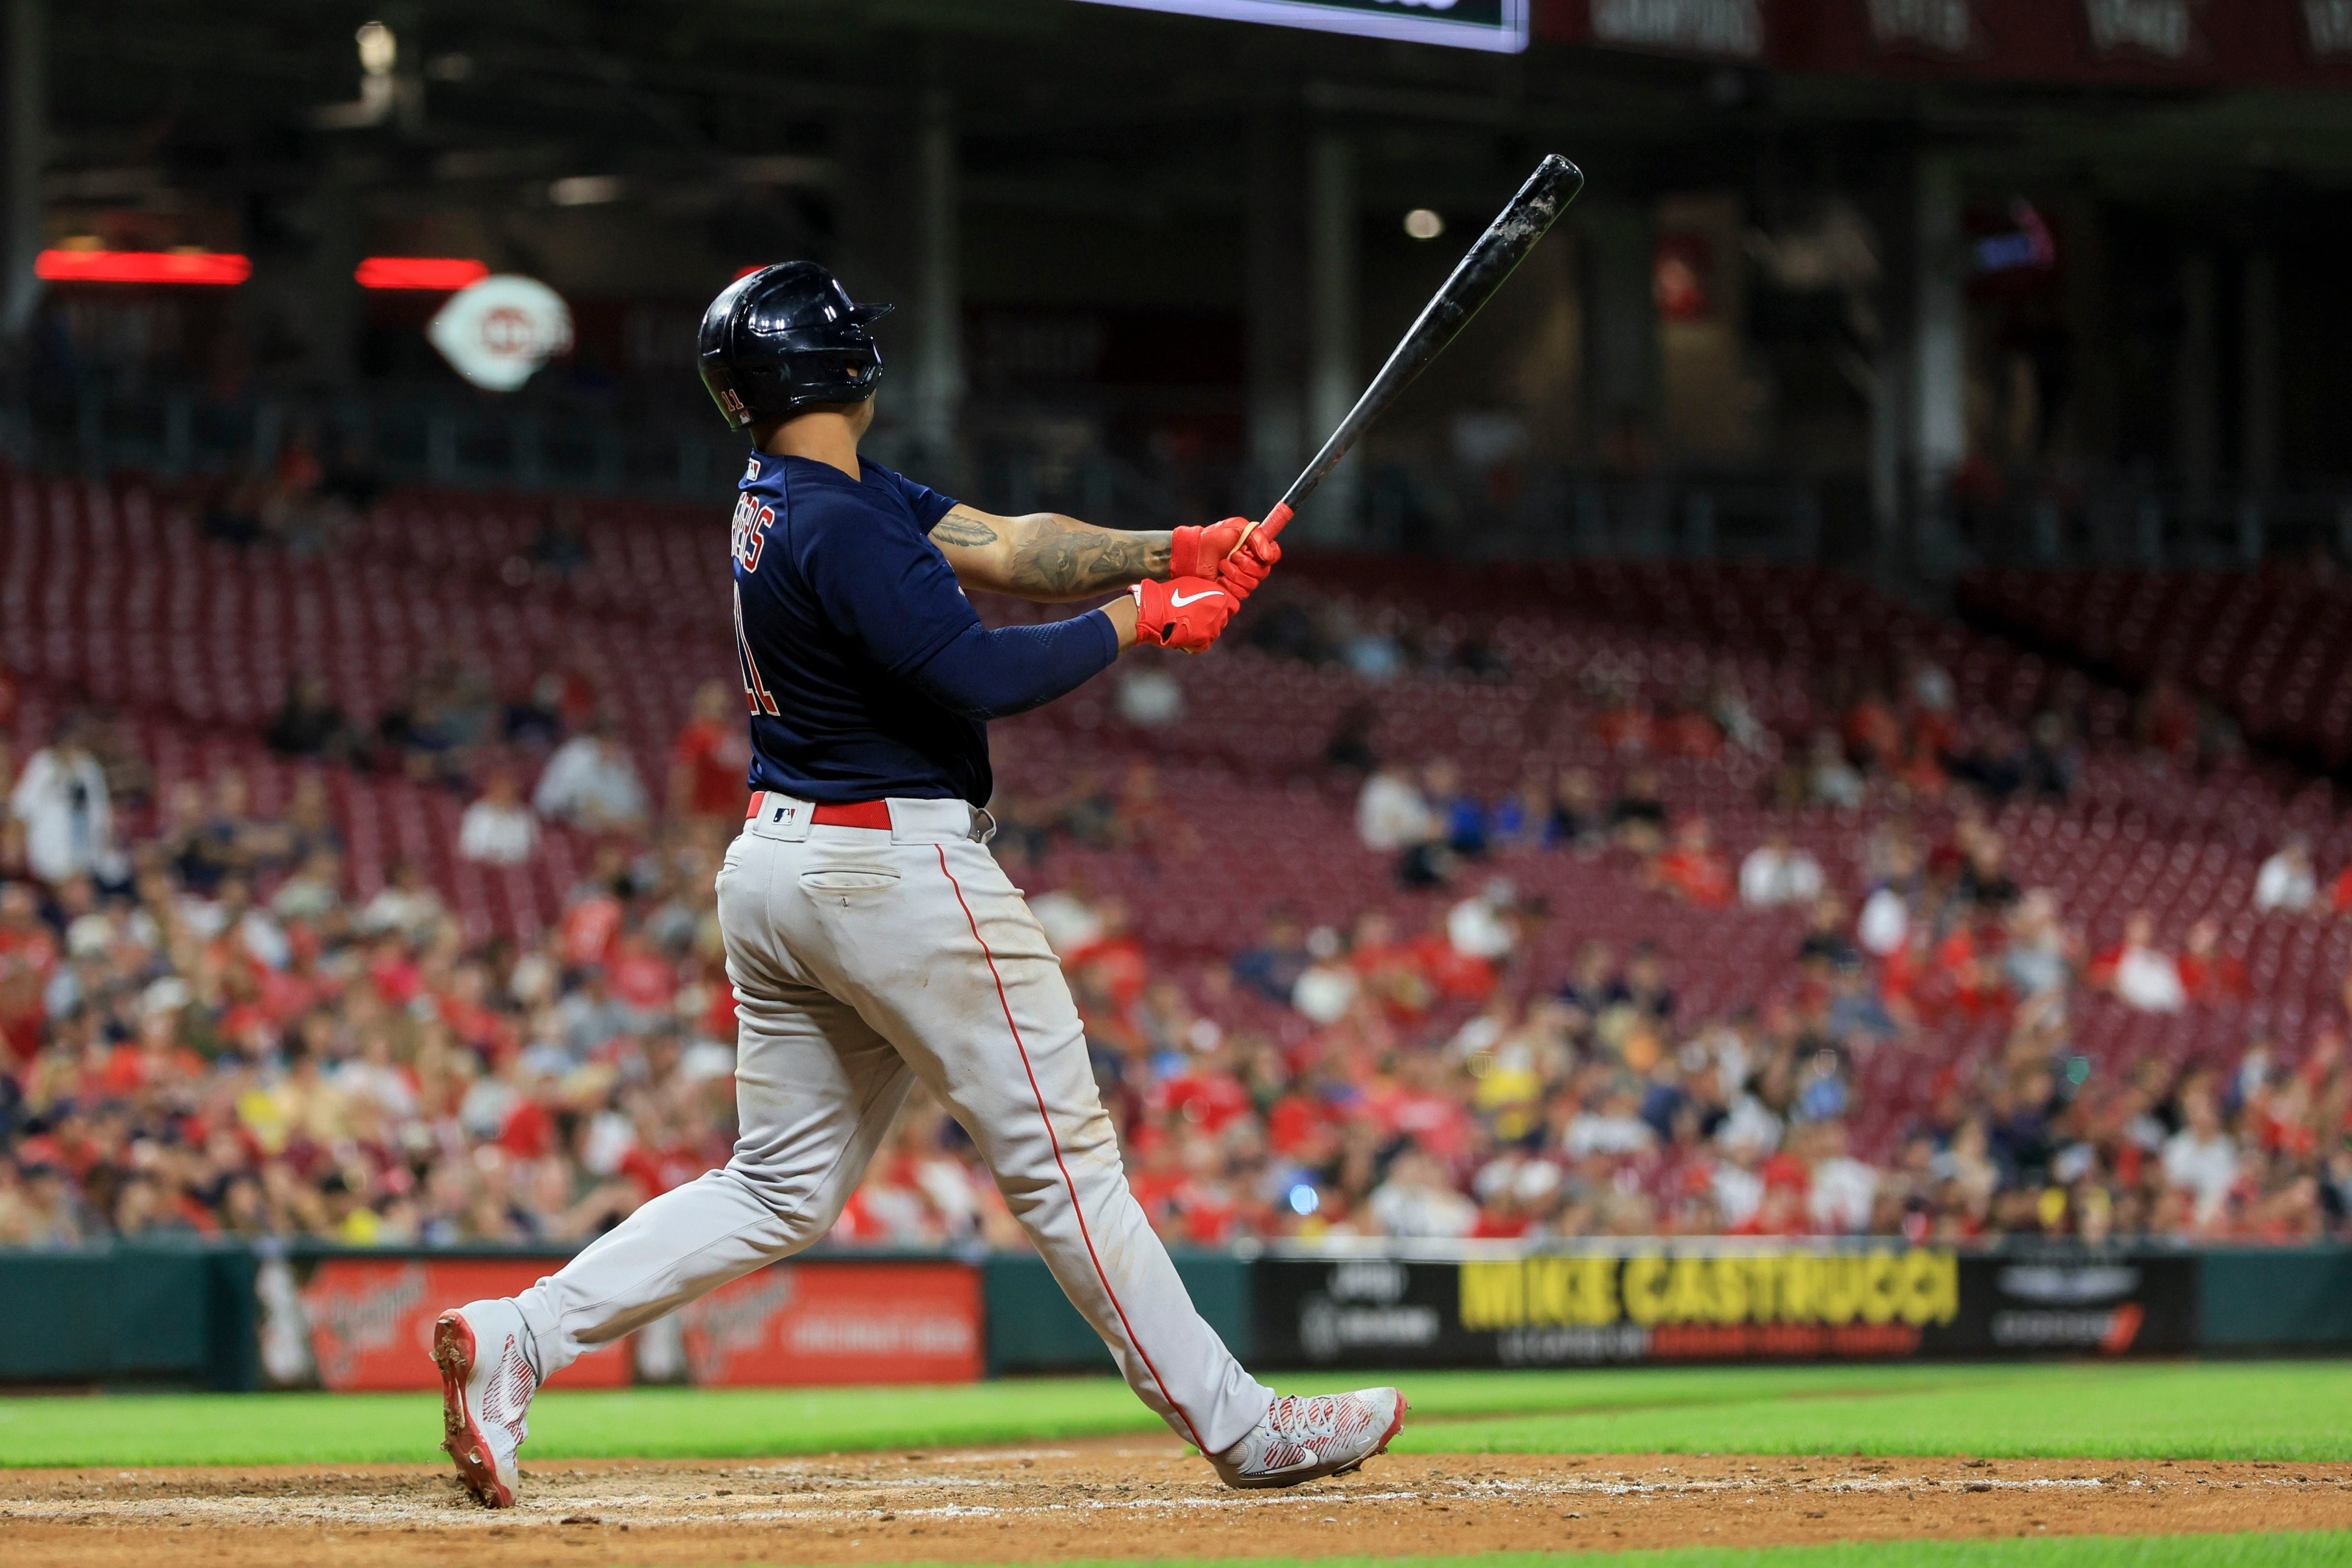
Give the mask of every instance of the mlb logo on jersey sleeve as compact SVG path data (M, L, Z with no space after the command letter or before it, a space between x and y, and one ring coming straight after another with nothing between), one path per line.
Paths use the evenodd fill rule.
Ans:
M750 458L741 483L748 484L756 482L761 478L761 468L759 457L755 454Z

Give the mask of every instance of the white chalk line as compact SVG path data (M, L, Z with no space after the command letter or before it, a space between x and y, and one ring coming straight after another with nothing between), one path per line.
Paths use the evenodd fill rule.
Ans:
M2095 1478L1827 1477L1801 1480L1738 1478L1641 1481L1620 1479L1481 1479L1434 1489L1325 1490L1264 1495L1094 1496L1034 1504L1009 1500L905 1504L887 1494L914 1489L995 1494L1040 1483L960 1475L956 1478L847 1479L837 1489L795 1490L708 1507L680 1506L714 1501L711 1493L604 1492L526 1493L515 1510L492 1514L457 1499L425 1501L360 1495L331 1499L289 1499L275 1496L146 1497L134 1499L13 1500L0 1506L0 1517L29 1521L136 1523L215 1521L248 1527L434 1523L448 1528L541 1527L585 1513L642 1528L739 1523L878 1521L886 1512L899 1521L1019 1517L1081 1513L1185 1513L1251 1509L1602 1498L1662 1499L1744 1492L1867 1495L1906 1491L1943 1495L2045 1489L2105 1490L2110 1483ZM2256 1485L2298 1484L2264 1479Z

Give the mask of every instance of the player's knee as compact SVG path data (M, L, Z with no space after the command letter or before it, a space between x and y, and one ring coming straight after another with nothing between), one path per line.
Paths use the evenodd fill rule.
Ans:
M764 1249L779 1255L803 1248L824 1236L838 1217L847 1199L847 1189L835 1183L811 1188L807 1179L761 1163L739 1152L725 1169L725 1173L768 1211L768 1221L758 1228L758 1244Z

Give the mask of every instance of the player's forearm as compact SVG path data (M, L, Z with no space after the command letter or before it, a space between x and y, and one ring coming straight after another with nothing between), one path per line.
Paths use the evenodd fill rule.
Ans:
M1100 528L1059 514L1039 513L1019 519L1010 554L1009 578L1013 594L1040 602L1062 602L1087 598L1121 588L1142 577L1160 578L1168 575L1172 535L1165 531L1135 532Z
M1084 599L1114 591L1141 578L1164 578L1169 574L1172 535L1164 531L1139 532L1101 528L1059 514L1038 513L1009 518L992 517L959 506L933 529L931 538L946 551L960 577L975 585L1038 602L1063 602Z
M1014 576L1028 592L1059 600L1081 599L1118 589L1141 578L1164 579L1170 573L1172 534L1166 531L1131 532L1101 528L1057 514L1038 514L1026 539L1016 546L1013 555Z

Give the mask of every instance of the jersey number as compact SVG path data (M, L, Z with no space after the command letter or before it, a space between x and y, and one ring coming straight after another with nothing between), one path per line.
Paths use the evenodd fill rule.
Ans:
M749 711L753 715L777 716L779 710L760 673L745 630L739 584L733 590L733 614L737 648Z

